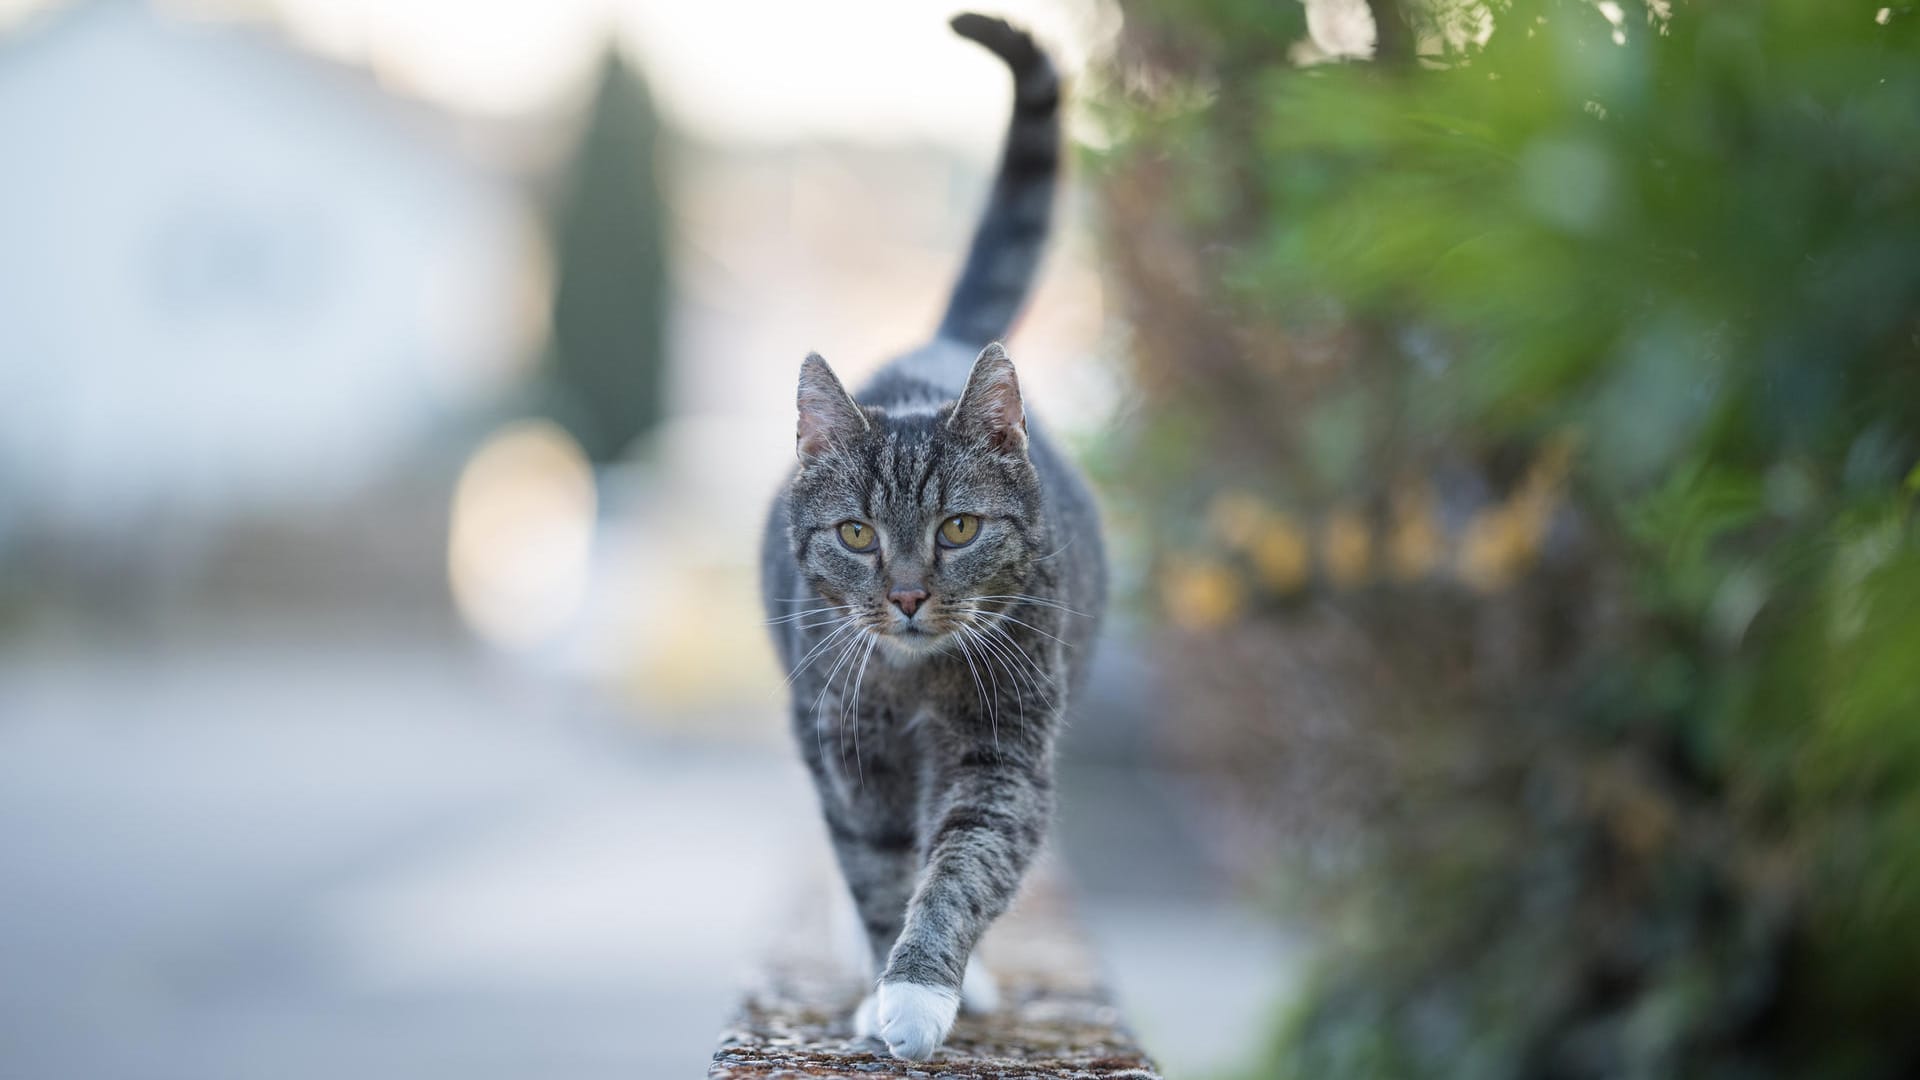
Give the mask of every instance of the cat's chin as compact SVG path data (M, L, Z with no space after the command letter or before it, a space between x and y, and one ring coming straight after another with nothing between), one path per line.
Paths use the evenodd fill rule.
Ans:
M911 630L880 634L877 638L878 649L888 658L897 661L915 660L946 651L950 640L950 634Z

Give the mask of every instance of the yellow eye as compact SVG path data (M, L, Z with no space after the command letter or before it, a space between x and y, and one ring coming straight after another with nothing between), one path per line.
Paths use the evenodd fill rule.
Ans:
M980 522L977 516L969 514L958 514L944 520L939 531L939 537L942 544L948 547L962 547L969 543L977 536Z
M848 521L838 525L838 534L844 545L852 551L866 551L872 549L877 541L875 530L864 522Z

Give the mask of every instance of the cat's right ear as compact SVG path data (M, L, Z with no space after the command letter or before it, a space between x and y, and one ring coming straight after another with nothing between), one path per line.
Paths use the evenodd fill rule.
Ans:
M1002 345L996 342L986 346L975 360L964 389L948 424L958 430L969 431L982 438L996 450L1024 454L1027 443L1025 412L1014 368Z
M868 420L823 358L816 353L810 353L802 363L797 392L798 418L796 442L798 456L803 463L810 463L835 444L848 442L868 430Z

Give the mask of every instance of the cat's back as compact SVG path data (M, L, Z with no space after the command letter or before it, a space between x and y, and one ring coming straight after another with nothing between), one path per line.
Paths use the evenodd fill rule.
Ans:
M970 349L946 338L940 338L891 360L870 378L854 396L860 404L878 406L894 413L935 410L943 404L956 400L963 390L979 349Z

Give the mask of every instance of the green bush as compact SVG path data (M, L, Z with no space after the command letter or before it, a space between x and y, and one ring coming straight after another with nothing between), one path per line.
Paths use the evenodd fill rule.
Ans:
M1296 64L1305 23L1292 3L1133 0L1126 46L1099 107L1115 143L1099 160L1115 269L1128 298L1144 405L1126 465L1157 525L1169 615L1190 634L1222 634L1221 623L1283 625L1337 611L1368 629L1416 702L1417 717L1354 717L1400 749L1373 783L1397 786L1329 893L1342 919L1313 991L1288 1023L1267 1076L1909 1076L1920 1068L1920 619L1920 25L1914 6L1827 0L1625 0L1608 10L1580 0L1404 6L1406 53L1358 63ZM1308 537L1319 582L1263 571L1260 537ZM1453 627L1504 610L1515 650L1447 641Z

